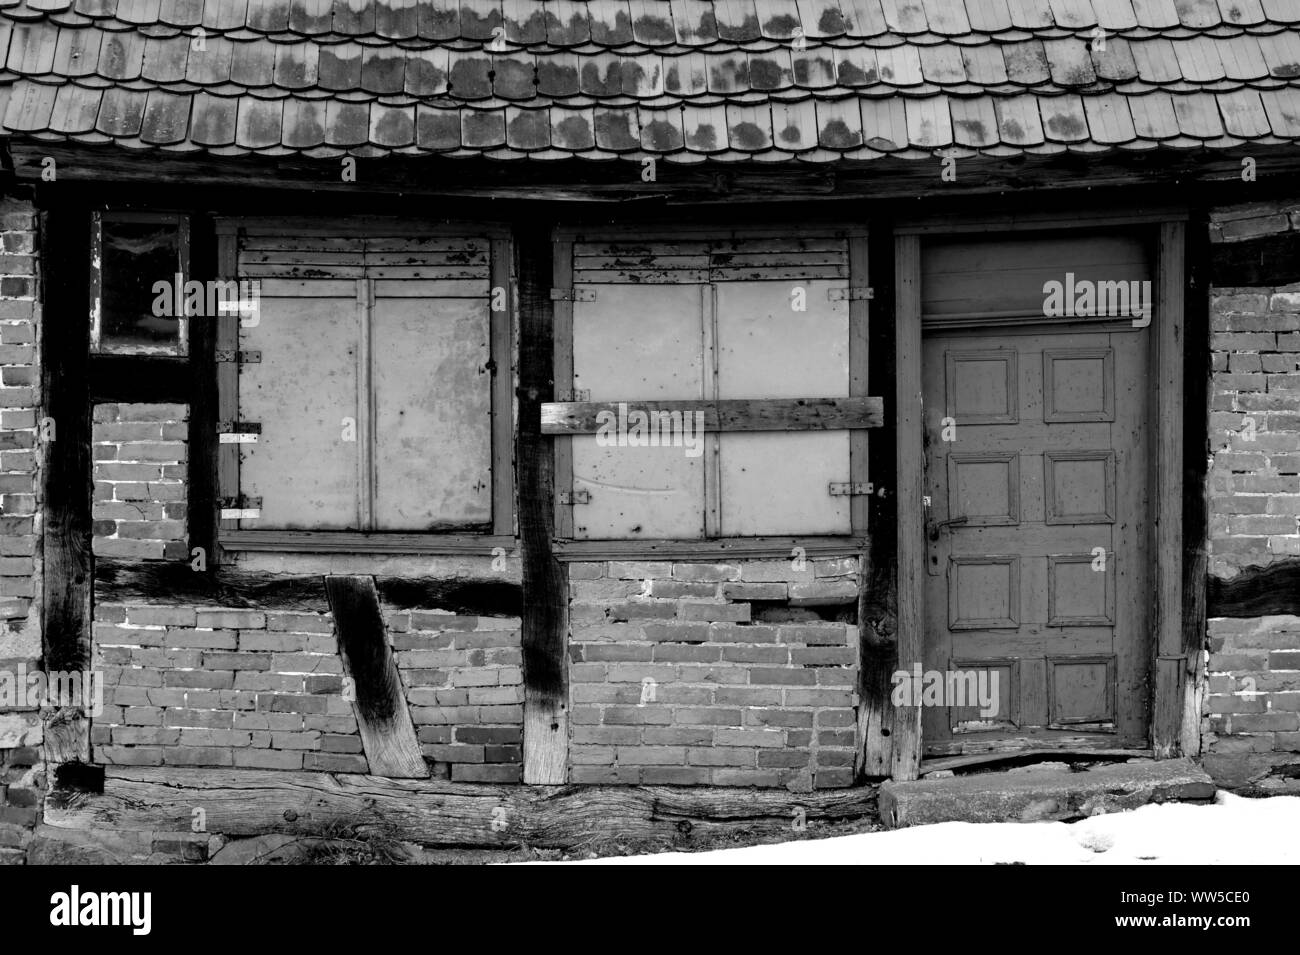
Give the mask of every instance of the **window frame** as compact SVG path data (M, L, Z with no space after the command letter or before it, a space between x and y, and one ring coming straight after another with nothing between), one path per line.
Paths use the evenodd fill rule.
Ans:
M166 345L115 345L104 342L102 334L103 240L103 226L105 222L163 224L175 224L178 234L178 270L183 283L189 280L191 273L190 215L180 212L147 212L113 209L102 209L91 212L91 255L89 279L91 328L90 333L90 351L92 355L148 356L186 358L189 354L189 315L177 315L178 331L176 343Z
M437 555L477 554L491 557L495 548L513 549L517 540L513 458L517 320L512 247L508 230L504 226L369 218L324 220L301 217L283 218L239 217L217 219L218 277L237 281L240 237L251 234L326 238L343 236L380 237L469 237L485 239L489 242L489 313L490 359L494 366L491 388L491 450L492 516L489 530L482 532L456 531L436 532L327 530L240 529L239 519L223 515L241 505L238 443L217 443L217 552L248 552ZM238 361L220 361L216 363L219 421L239 422ZM236 353L239 347L239 315L221 315L216 322L216 351ZM504 288L505 309L498 311L491 309L491 293ZM362 279L369 285L373 295L373 279Z
M850 535L815 535L722 536L697 539L574 539L573 504L561 503L559 492L573 489L572 438L558 436L554 442L555 503L553 553L560 562L634 558L653 559L788 558L797 551L810 558L860 555L869 543L868 497L855 494L850 499ZM670 228L632 224L597 227L561 226L553 232L554 369L555 401L565 401L573 386L573 330L574 244L581 242L620 241L719 241L773 238L842 238L847 241L849 270L846 287L868 287L868 235L865 225L840 222L806 222L774 226L682 225ZM869 397L868 374L869 299L851 296L849 303L849 397ZM851 429L848 482L859 485L869 482L868 429ZM711 279L703 283L712 288L716 283Z

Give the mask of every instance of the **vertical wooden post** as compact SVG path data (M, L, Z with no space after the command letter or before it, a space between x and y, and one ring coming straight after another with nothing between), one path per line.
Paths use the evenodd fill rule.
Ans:
M1187 274L1184 285L1188 291L1184 304L1183 370L1184 504L1182 534L1184 551L1183 574L1183 650L1187 657L1188 683L1184 705L1182 748L1183 756L1199 756L1201 746L1200 715L1207 679L1202 670L1202 652L1207 642L1207 580L1209 576L1209 549L1208 536L1210 507L1207 477L1209 459L1205 452L1210 415L1211 365L1209 295L1211 256L1207 211L1201 210L1191 218L1187 232Z
M875 218L868 223L868 257L872 277L869 324L868 379L873 389L884 398L885 409L883 429L872 436L867 479L874 483L877 493L869 499L869 560L864 564L859 603L860 651L860 697L859 728L863 746L861 776L875 778L889 776L892 764L893 705L891 676L897 668L897 494L895 389L896 375L896 333L894 299L894 237L891 222Z
M896 457L898 478L897 515L898 601L897 666L906 670L923 659L924 616L923 597L925 555L923 517L924 471L920 273L920 237L913 235L897 236L895 267L896 320ZM895 707L892 738L891 775L895 780L910 780L918 777L921 748L921 710L919 705Z
M530 221L515 228L515 247L518 265L519 355L518 415L516 446L519 529L521 542L524 601L521 636L525 692L523 757L525 784L560 784L566 781L568 756L566 636L567 632L567 581L563 569L552 553L555 488L552 439L541 435L540 404L554 400L553 361L554 316L550 294L552 275L552 239L546 225Z
M1157 267L1158 277L1154 337L1156 372L1154 379L1157 428L1155 501L1156 505L1155 553L1157 557L1156 576L1156 630L1155 693L1152 732L1153 753L1158 759L1180 755L1185 738L1198 734L1199 715L1189 711L1197 659L1189 659L1183 644L1183 545L1182 536L1183 492L1183 380L1184 300L1186 227L1184 222L1166 222L1160 226Z
M43 553L44 581L42 624L45 671L89 669L91 661L91 605L93 581L92 528L91 427L89 388L91 217L87 210L59 204L43 212L41 232L42 363L41 378L43 413L54 421L55 439L45 444ZM44 722L45 762L55 765L90 760L88 719L79 710L68 708L57 711Z
M216 564L216 459L218 451L217 424L217 377L215 351L217 316L205 314L191 319L189 328L188 377L190 384L187 485L187 548L202 548L207 566L211 568ZM212 220L208 216L196 214L191 218L189 276L202 283L216 278L217 249Z

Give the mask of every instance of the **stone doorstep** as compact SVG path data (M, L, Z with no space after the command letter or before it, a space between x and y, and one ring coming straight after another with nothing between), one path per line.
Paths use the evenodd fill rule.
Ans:
M1081 773L1065 769L1024 769L903 782L888 781L880 787L879 806L882 822L890 829L952 821L983 823L1061 821L1132 809L1147 804L1174 801L1204 801L1212 799L1217 789L1210 776L1188 758L1159 761L1143 761L1097 766Z

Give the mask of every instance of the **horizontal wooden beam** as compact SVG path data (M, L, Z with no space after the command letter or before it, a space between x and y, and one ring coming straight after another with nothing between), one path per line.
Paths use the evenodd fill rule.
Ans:
M313 553L364 553L387 554L452 555L469 554L491 556L496 548L502 548L508 552L516 548L514 536L497 535L437 534L415 534L401 533L377 534L337 531L228 530L220 534L220 546L227 551L251 551Z
M10 146L16 178L40 183L45 159L57 161L59 190L76 183L92 184L99 193L110 182L140 182L154 189L160 181L184 182L186 189L225 186L362 194L401 194L404 202L415 196L473 197L524 201L685 203L731 205L740 200L770 204L774 195L802 202L841 202L847 198L912 200L937 193L937 161L885 157L865 162L661 162L655 182L628 175L629 167L639 168L639 159L594 162L586 159L502 161L484 157L450 158L433 156L358 158L357 182L342 182L336 160L301 157L221 157L139 152L116 147L17 141ZM1300 166L1292 144L1250 144L1232 149L1119 150L1106 154L1063 154L960 158L960 177L942 188L945 203L960 195L991 195L1146 185L1225 183L1239 189L1243 155L1255 159L1260 182L1281 181Z
M802 550L805 557L851 556L859 554L869 543L867 537L830 537L808 538L784 537L755 537L689 541L663 540L555 540L552 545L558 560L565 561L585 561L639 559L700 559L736 557L789 559L795 550Z
M91 401L95 403L108 402L145 402L190 403L193 393L195 374L188 359L175 357L137 356L99 354L90 356L89 376Z
M234 566L223 565L204 572L192 571L189 561L129 561L101 557L95 564L94 594L97 602L137 603L216 606L289 612L324 612L329 609L323 578L318 575L287 575L242 570ZM522 588L517 581L496 578L378 576L375 581L383 604L402 609L444 610L464 616L517 617L523 612Z
M1269 565L1242 568L1233 578L1227 580L1211 576L1207 582L1207 617L1247 618L1277 615L1300 615L1300 558L1289 558Z
M389 823L399 828L403 839L431 846L502 847L524 844L535 847L568 848L604 842L682 848L723 835L742 834L790 839L811 836L827 824L869 821L875 816L876 788L871 786L803 794L774 789L695 787L504 786L456 784L438 780L386 779L372 776L254 770L108 767L103 793L77 793L74 800L57 791L46 798L44 822L49 826L75 830L190 831L195 806L204 808L207 832L236 838L273 832L316 836L332 824Z
M639 421L653 433L657 425L660 438L670 422L662 416L676 415L671 426L676 429L686 420L693 428L696 420L685 416L702 414L699 427L706 432L834 430L880 427L883 423L883 401L877 397L848 397L840 398L761 399L599 402L555 402L542 404L541 432L554 435L597 434L613 429L623 433L634 433Z

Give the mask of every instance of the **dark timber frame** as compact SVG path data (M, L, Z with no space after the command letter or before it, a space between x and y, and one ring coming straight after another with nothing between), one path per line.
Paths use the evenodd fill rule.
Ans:
M215 557L217 422L232 416L217 403L217 344L214 323L192 322L188 357L89 355L89 218L95 209L184 212L191 220L191 278L218 278L213 216L309 217L327 195L332 222L369 216L476 220L490 203L494 221L510 223L507 289L517 303L518 365L515 444L518 539L523 567L523 636L525 685L525 783L562 783L566 766L566 560L615 559L623 552L593 547L582 553L555 539L552 438L540 434L540 405L554 399L552 322L562 323L566 304L549 298L554 274L566 274L564 245L551 242L557 221L593 233L606 229L615 209L629 231L645 235L691 217L721 232L780 219L823 231L847 219L868 225L874 300L851 302L853 315L872 315L870 367L875 394L884 395L884 424L872 447L867 478L885 491L865 502L873 533L870 540L828 539L808 547L808 555L865 554L861 603L863 776L915 773L920 750L919 729L907 736L908 713L894 714L887 695L900 641L915 633L915 603L904 598L909 563L920 553L921 528L908 502L921 488L907 462L910 384L898 356L920 352L903 317L920 292L912 277L919 240L914 232L893 234L893 220L921 209L936 214L935 231L955 230L997 208L1051 208L1050 224L1067 222L1091 204L1133 209L1135 186L1151 201L1179 201L1191 187L1205 206L1228 204L1286 189L1297 164L1289 149L1261 147L1260 182L1243 188L1237 158L1222 152L1209 164L1190 154L1144 156L1100 165L1072 155L1014 163L971 160L960 182L940 187L929 163L871 164L871 170L679 169L658 184L645 184L622 163L481 163L475 160L357 161L365 185L340 186L334 167L284 161L148 158L39 144L12 147L20 176L39 181L42 156L59 155L59 183L34 185L41 212L43 412L57 419L59 440L46 447L44 630L46 666L73 668L88 657L92 591L90 417L92 402L184 402L190 405L189 543ZM1167 708L1157 720L1162 738L1188 750L1188 721L1204 627L1204 564L1187 559L1182 640L1161 629ZM647 554L681 559L788 554L795 540L762 538L712 542L642 542ZM1190 492L1204 477L1207 408L1191 394L1201 381L1188 381L1185 454ZM227 566L196 575L186 562L147 567L138 594L181 592L154 586L152 572L200 582L217 598L230 600ZM1210 613L1229 616L1275 603L1265 594L1211 583ZM1208 337L1189 325L1188 374L1208 375ZM1280 266L1295 244L1281 236L1259 275L1287 274ZM484 553L498 542L483 537L458 548L444 537L439 553ZM405 580L427 602L455 581ZM1187 547L1163 553L1204 552L1204 527L1189 521ZM1131 213L1091 219L1088 224L1160 221L1159 216ZM321 552L356 553L356 542L335 537ZM1166 249L1172 257L1180 224L1171 219ZM84 748L59 745L63 758L83 758ZM866 238L850 252L854 263L866 258ZM307 549L286 533L281 551ZM1285 584L1299 573L1289 564L1277 573ZM1207 284L1192 285L1202 312ZM393 552L409 553L409 543L393 539ZM1192 227L1189 247L1205 241ZM365 552L385 549L372 537ZM318 590L322 578L302 579Z
M1152 555L1156 563L1151 649L1154 686L1150 729L1152 748L1157 758L1197 754L1199 746L1196 682L1199 661L1193 648L1184 645L1184 551L1183 547L1184 383L1186 209L1153 209L1148 211L1080 213L1069 219L1047 213L912 222L895 229L897 305L896 392L898 403L896 441L900 493L898 503L898 620L896 665L922 658L924 557L922 508L924 457L921 394L922 386L921 235L1083 228L1113 225L1150 225L1158 230L1154 285L1158 288L1153 326L1152 424L1156 430L1153 481L1155 505ZM921 758L920 705L894 709L891 774L897 780L917 779Z

